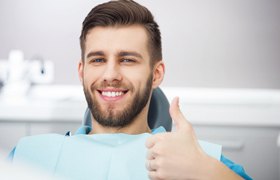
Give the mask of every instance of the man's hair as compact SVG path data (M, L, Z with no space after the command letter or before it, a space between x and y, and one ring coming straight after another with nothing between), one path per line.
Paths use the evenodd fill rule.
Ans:
M119 0L117 1L112 1L98 5L92 9L84 20L80 38L81 53L82 59L84 62L85 50L85 46L86 36L89 31L93 28L98 26L105 27L127 25L133 25L138 24L145 28L148 36L148 41L147 43L150 56L150 62L152 66L157 62L162 59L161 36L158 24L155 21L153 16L149 10L145 7L131 0Z

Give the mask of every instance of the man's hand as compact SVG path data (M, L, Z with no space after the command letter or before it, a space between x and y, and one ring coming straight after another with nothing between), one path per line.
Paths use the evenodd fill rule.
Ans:
M150 179L156 180L159 179L169 179L167 180L176 179L216 179L239 179L239 177L220 162L209 156L202 150L198 142L195 134L193 129L191 125L185 118L181 112L179 108L179 101L178 97L173 99L170 108L170 113L171 117L174 122L176 127L176 131L172 132L156 134L148 138L146 142L146 146L148 149L146 165L149 175Z
M182 179L182 172L186 176L195 178L194 177L193 173L199 169L198 165L205 158L205 154L200 147L197 141L194 131L192 127L186 120L180 110L178 104L179 99L175 98L172 102L170 108L170 113L171 117L174 122L176 127L176 131L174 132L156 134L152 136L147 140L146 145L148 149L147 160L146 166L149 172L149 177L152 179Z

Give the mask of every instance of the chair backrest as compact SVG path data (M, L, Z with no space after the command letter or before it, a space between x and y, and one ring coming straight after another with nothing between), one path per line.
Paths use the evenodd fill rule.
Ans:
M148 123L150 128L153 129L158 128L156 127L163 126L166 130L167 131L171 131L172 127L172 121L169 112L169 103L165 95L161 89L159 88L155 88L157 89L153 90L148 115ZM82 124L83 125L90 126L91 128L92 124L91 117L91 113L89 109L87 107Z

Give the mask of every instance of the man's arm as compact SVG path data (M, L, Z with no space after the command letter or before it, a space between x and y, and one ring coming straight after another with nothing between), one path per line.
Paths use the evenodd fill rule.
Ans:
M148 149L147 159L147 163L146 165L149 172L149 177L152 179L195 179L232 180L238 180L242 178L222 163L219 161L207 155L201 148L198 142L195 134L191 124L187 122L185 118L181 112L179 108L178 102L178 98L175 98L171 104L170 110L170 114L175 124L176 128L175 132L164 133L158 134L152 136L147 140L146 145Z

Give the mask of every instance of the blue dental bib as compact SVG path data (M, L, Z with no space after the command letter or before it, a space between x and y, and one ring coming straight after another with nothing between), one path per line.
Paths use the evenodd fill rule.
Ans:
M68 179L82 180L93 179L104 180L102 179L119 180L143 180L148 179L148 173L145 167L147 148L146 150L145 143L147 138L153 134L145 133L143 134L134 135L122 134L98 134L90 135L80 134L72 136L66 136L55 134L49 134L26 137L21 139L17 145L13 160L13 163L20 163L23 161L28 162L36 167L40 167L50 173L55 177L64 177ZM202 148L205 152L219 160L221 153L221 146L210 143L199 141Z

